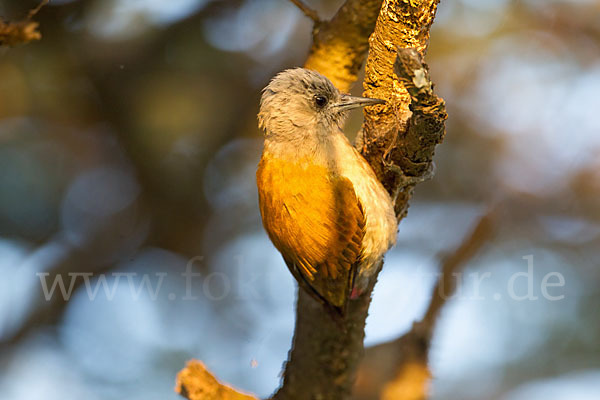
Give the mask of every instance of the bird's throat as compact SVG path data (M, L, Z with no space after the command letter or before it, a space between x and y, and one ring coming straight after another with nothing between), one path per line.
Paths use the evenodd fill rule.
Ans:
M333 173L340 173L343 166L344 161L348 162L346 155L354 151L348 140L341 131L334 131L326 134L318 133L303 135L297 135L295 139L290 140L280 136L273 136L265 138L264 153L266 156L286 162L290 162L306 166L318 166L323 167L329 170Z

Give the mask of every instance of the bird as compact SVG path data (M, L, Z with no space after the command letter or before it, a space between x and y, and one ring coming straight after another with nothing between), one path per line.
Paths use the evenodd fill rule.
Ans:
M392 199L368 163L350 143L341 129L349 110L360 107L384 104L384 100L352 96L340 92L329 79L315 71L303 68L286 69L274 76L262 92L258 117L259 128L264 132L263 152L256 172L259 206L263 225L272 243L282 255L287 266L301 288L325 306L343 315L349 301L362 295L384 254L396 243L397 225Z

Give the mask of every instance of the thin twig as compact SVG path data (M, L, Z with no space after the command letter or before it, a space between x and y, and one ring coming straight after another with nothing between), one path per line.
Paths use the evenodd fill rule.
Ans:
M42 0L38 6L33 9L29 11L27 19L30 19L38 13L41 9L43 7L47 4L48 4L49 0Z
M304 14L316 23L320 23L321 21L319 17L317 12L306 4L301 0L290 0L293 4L297 6Z
M493 207L480 218L471 232L454 252L443 261L442 268L442 273L435 286L430 303L424 317L420 323L425 330L427 336L431 337L436 321L443 306L454 294L457 284L455 275L469 260L473 258L483 245L489 241L495 229L495 221L499 208Z

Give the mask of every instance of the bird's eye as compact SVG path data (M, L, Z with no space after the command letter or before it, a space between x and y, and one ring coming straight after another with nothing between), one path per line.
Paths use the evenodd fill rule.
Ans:
M327 104L328 100L327 97L318 95L314 97L315 104L319 107L323 107Z

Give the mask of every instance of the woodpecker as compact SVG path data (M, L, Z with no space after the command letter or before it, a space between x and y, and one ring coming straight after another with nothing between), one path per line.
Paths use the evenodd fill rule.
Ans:
M341 130L348 110L359 107L386 103L382 100L351 96L340 92L329 79L314 71L300 68L286 70L277 74L263 90L258 117L259 126L264 132L264 149L256 172L260 209L263 225L272 242L282 255L289 269L301 287L322 303L343 313L350 298L357 297L363 292L383 255L396 243L397 224L392 200L367 162L350 143Z

